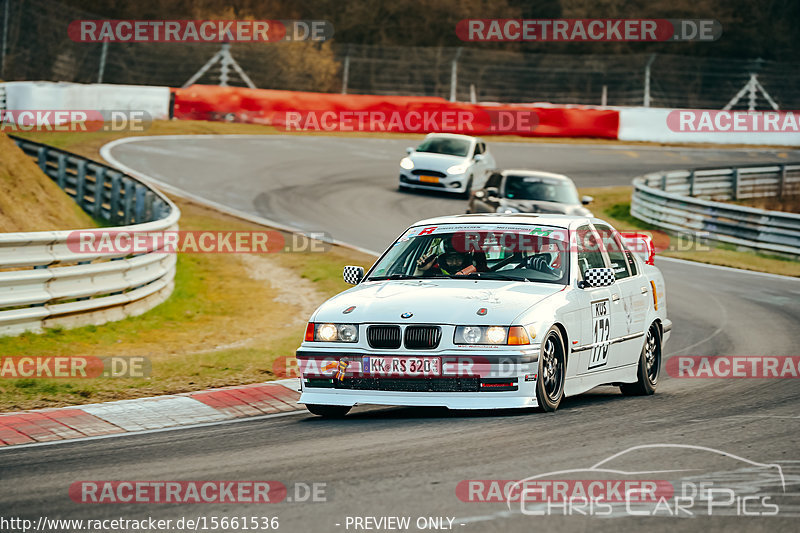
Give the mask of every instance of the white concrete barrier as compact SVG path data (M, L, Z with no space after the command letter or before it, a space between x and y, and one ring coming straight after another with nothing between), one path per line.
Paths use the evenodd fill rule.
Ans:
M169 118L170 91L168 87L101 84L83 84L59 82L30 81L10 82L2 84L5 91L7 110L53 110L144 111L153 119L163 120Z
M732 131L733 127L728 131L678 131L671 129L668 120L670 113L675 112L687 111L697 114L708 112L711 117L720 110L679 110L667 108L655 108L633 107L631 108L619 108L620 116L618 139L625 141L644 141L670 143L701 143L800 146L800 130L796 131L790 127L780 131ZM800 120L800 113L794 113L792 117L796 125Z

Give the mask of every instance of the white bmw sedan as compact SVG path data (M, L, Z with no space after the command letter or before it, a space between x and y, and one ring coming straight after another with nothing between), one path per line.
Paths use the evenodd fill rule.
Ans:
M440 191L468 196L471 190L482 187L491 171L495 169L495 161L484 141L479 138L456 134L433 133L426 136L422 143L415 149L410 147L406 150L409 154L400 161L399 189L423 189Z
M463 215L424 220L405 230L365 275L363 267L345 267L344 279L356 286L326 301L312 316L297 354L302 394L300 400L314 415L344 416L354 405L441 406L456 409L517 408L537 407L550 412L565 398L604 384L617 384L625 395L652 395L658 382L663 345L670 336L671 321L667 319L664 279L653 263L652 245L646 237L623 237L604 221L587 217L519 214L515 215ZM634 252L628 245L645 243Z

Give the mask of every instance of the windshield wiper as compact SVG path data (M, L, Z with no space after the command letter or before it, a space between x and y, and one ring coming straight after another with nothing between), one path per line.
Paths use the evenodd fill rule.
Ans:
M386 276L371 276L366 280L371 281L393 280L416 279L420 278L417 276L401 274L393 274Z
M435 276L438 277L445 277L451 279L476 279L499 280L526 282L531 282L527 277L516 277L505 274L494 272L473 272L462 275L447 275Z

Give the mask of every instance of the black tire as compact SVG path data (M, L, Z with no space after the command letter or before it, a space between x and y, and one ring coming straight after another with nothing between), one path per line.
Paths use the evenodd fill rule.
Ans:
M558 408L564 395L564 390L566 367L565 345L559 329L554 326L548 331L543 340L541 354L539 358L538 375L536 386L538 409L544 412L553 412Z
M471 175L467 183L465 190L462 194L462 198L469 199L471 195L471 191L473 182L473 178Z
M623 394L629 396L642 396L654 394L657 386L661 363L661 335L657 324L653 322L648 330L642 351L640 355L637 373L638 382L634 383L626 383L620 385L620 389Z
M305 404L308 411L315 415L327 418L342 418L351 410L350 406L320 405L318 404Z

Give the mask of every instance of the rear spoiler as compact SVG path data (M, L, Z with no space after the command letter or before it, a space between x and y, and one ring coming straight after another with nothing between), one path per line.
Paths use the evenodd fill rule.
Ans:
M647 265L654 265L655 249L651 236L644 233L628 232L619 232L623 242L628 248L632 252L640 256Z

